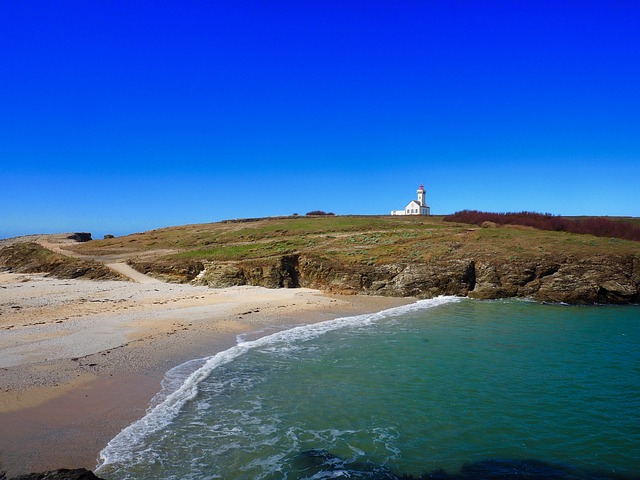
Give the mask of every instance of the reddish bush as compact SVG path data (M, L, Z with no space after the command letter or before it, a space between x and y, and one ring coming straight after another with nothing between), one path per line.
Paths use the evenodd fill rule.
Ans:
M602 237L611 237L629 240L640 241L640 227L624 221L617 221L604 217L589 217L582 219L574 219L546 214L542 214L533 212L501 213L482 212L473 210L464 210L444 217L445 221L465 223L480 225L484 222L491 222L501 225L519 225L528 226L543 230L564 231L572 233L587 234Z

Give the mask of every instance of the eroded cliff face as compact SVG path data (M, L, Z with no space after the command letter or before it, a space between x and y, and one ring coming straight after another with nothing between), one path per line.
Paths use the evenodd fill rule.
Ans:
M582 258L563 257L550 255L527 260L517 259L506 261L463 259L440 259L428 262L413 263L369 264L346 264L329 259L298 255L291 255L250 261L205 263L194 282L213 287L222 287L238 285L253 285L271 288L309 287L342 294L371 294L389 296L431 298L440 295L456 295L482 299L525 297L541 301L577 304L613 304L640 303L640 257L597 256Z
M193 282L195 283L216 288L241 285L262 286L268 288L296 288L301 286L299 279L299 256L283 256L237 262L213 262L204 264L204 269Z
M640 301L640 259L636 257L595 256L580 259L568 257L547 257L527 262L517 261L493 264L482 262L477 267L477 279L476 288L468 295L475 298L527 297L542 301L578 304L611 303L615 304L628 303L636 303Z
M68 242L66 234L50 239L35 236L0 241L0 271L30 273L41 272L60 278L125 279L105 265L115 258L125 259L134 269L168 282L193 283L215 287L251 285L273 288L309 287L335 293L427 298L443 295L467 296L480 299L523 297L541 301L577 304L609 304L640 303L640 243L615 239L542 231L524 227L501 228L470 228L433 219L351 218L336 219L257 219L251 226L222 224L186 226L151 231L126 238L75 244L69 251L74 253L74 258L50 250L45 246ZM82 234L73 234L74 240L82 239ZM212 261L205 258L228 259Z
M475 283L475 271L473 261L456 260L428 263L399 263L380 265L348 265L306 257L301 257L299 264L299 274L301 286L343 293L363 293L390 296L428 298L440 295L467 295Z
M0 271L4 271L16 273L45 273L49 276L64 279L118 280L126 280L126 278L101 263L93 261L73 258L53 252L36 243L30 242L13 244L0 250Z
M155 259L151 260L139 259L131 259L127 262L129 266L142 273L150 275L166 282L177 283L187 283L193 281L205 268L203 262L195 260Z

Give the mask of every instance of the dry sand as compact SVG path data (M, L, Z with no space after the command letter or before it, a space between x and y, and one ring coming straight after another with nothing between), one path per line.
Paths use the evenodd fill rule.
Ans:
M95 468L99 451L123 428L142 416L154 394L158 392L165 372L186 361L211 355L235 345L238 334L263 335L294 326L343 316L376 311L412 302L408 299L353 296L329 296L310 289L289 289L271 290L258 287L238 287L219 289L156 282L144 283L108 281L59 280L37 275L0 273L0 460L10 476L33 471L76 467Z

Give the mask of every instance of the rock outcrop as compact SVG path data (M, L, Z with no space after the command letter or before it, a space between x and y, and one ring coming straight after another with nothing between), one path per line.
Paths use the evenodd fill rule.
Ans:
M17 243L0 249L0 269L15 273L45 273L56 278L69 279L82 278L96 280L125 280L124 277L98 262L78 259L55 253L35 243Z
M93 472L82 468L78 469L62 469L40 473L34 473L21 475L10 480L102 480L101 478L96 476Z
M357 264L346 264L308 257L299 258L298 273L300 286L315 288L342 293L360 293L391 296L429 298L440 295L467 295L475 283L475 271L473 261L451 260L435 263L399 263L379 265Z
M561 265L557 271L541 279L539 286L533 297L537 299L558 302L563 302L575 304L590 304L594 303L609 304L640 303L640 258L598 257L590 257L586 259L576 260L570 259Z
M239 262L211 262L203 265L203 271L198 277L195 283L207 285L214 288L221 288L230 286L245 285L262 286L268 288L295 288L300 287L299 274L299 261L298 256L294 255L251 260Z
M144 259L131 259L126 263L136 270L142 273L167 282L178 283L188 283L195 279L204 269L203 262L195 260L157 259L152 260Z
M520 261L492 264L485 261L477 266L476 287L469 293L470 297L482 299L513 297L527 297L542 301L576 304L620 304L640 302L640 259L610 256L598 256L582 258L568 258L548 257L526 262Z
M606 255L575 257L550 254L529 259L445 258L424 261L377 264L373 263L348 263L329 258L297 254L238 261L214 262L173 258L146 260L129 260L129 264L137 270L165 281L180 283L191 282L216 288L241 285L263 286L269 288L285 288L308 287L341 294L366 294L401 297L431 298L440 295L455 295L483 299L522 297L548 302L561 302L573 304L617 304L640 303L640 256L624 256ZM50 251L35 243L19 243L0 249L0 269L18 273L47 273L58 278L124 279L102 263L71 258Z
M78 242L84 242L91 241L92 239L92 234L87 232L77 232L68 236L67 238L70 239L74 240Z
M371 294L388 296L429 298L441 295L456 295L482 299L525 297L541 301L577 304L615 304L640 303L640 257L597 256L582 258L561 257L552 255L526 260L499 261L466 259L441 259L425 262L382 264L347 264L328 259L306 256L290 255L249 261L229 262L202 262L202 272L185 280L218 288L237 285L253 285L271 288L290 287L306 287L344 294Z

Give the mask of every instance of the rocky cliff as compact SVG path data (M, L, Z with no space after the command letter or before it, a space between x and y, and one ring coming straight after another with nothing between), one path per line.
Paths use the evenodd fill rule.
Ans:
M98 262L73 258L53 252L36 243L26 242L28 243L17 243L0 249L0 269L15 273L45 273L56 278L71 279L82 278L96 280L124 280L124 277Z
M529 227L490 225L486 228L449 222L437 217L336 217L318 218L283 218L253 219L249 222L228 222L170 227L123 237L76 243L70 249L83 258L126 261L137 270L169 282L194 283L216 287L252 285L274 288L308 287L336 293L428 298L440 295L457 295L483 299L521 297L550 302L564 302L573 304L640 303L640 242L581 234L540 230ZM44 271L67 278L102 278L109 273L94 263L76 263L79 259L62 258L25 245L21 251L0 250L0 264L17 272Z
M437 260L429 262L393 263L380 265L350 264L300 254L258 260L226 262L203 262L201 272L195 278L184 277L183 280L216 287L239 285L255 285L270 288L293 287L309 287L336 293L428 298L440 295L458 295L481 299L524 297L541 301L577 304L615 304L640 303L640 257L599 256L576 258L550 255L526 260L498 261L466 259Z

